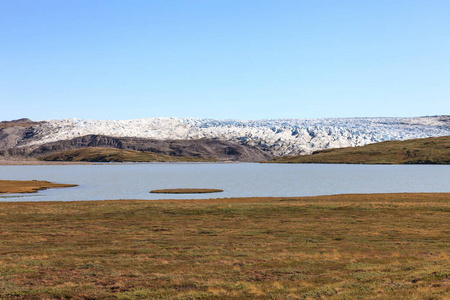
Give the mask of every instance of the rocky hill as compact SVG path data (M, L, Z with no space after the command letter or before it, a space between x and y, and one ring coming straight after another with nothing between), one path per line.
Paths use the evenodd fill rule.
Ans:
M131 150L163 155L176 157L180 158L185 156L187 161L192 161L193 157L210 160L229 161L259 161L269 159L273 157L270 153L265 152L258 148L250 146L237 144L232 142L213 139L185 140L161 140L138 138L114 137L95 135L88 135L67 140L63 140L39 145L23 146L0 150L0 156L7 157L41 158L41 157L53 155L54 160L60 160L56 154L61 154L59 157L66 155L65 151L76 149L81 149L90 147L113 148L125 150Z
M15 147L32 136L36 127L35 127L43 123L41 122L34 122L26 118L16 120L8 121L4 121L0 122L0 149L6 149Z

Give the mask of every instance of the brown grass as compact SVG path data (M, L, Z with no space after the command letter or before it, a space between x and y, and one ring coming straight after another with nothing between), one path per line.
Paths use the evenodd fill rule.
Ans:
M208 193L212 193L223 192L223 190L219 189L212 189L192 188L179 188L177 189L166 189L152 190L150 193L172 194L195 194Z
M450 136L444 136L421 139L415 139L403 141L390 141L372 144L366 146L329 149L315 152L311 155L304 155L288 157L275 158L270 162L281 163L335 163L358 164L450 164Z
M74 187L79 185L69 184L63 184L53 183L46 181L39 181L35 180L29 181L7 180L0 180L0 194L8 193L35 193L39 191L39 190L43 190L51 188L59 188Z
M293 198L246 198L199 200L145 201L123 201L0 203L0 299L447 299L450 294L450 258L449 247L450 193L432 194L389 194L345 195Z

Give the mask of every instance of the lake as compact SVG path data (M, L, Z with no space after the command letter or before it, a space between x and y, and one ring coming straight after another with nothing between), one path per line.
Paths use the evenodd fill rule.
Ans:
M450 166L446 165L348 165L326 164L269 164L247 163L159 163L78 165L0 166L0 179L21 180L46 180L58 183L78 184L80 187L41 191L36 194L4 195L0 197L0 201L68 201L124 199L190 199L261 196L307 196L354 193L440 192L450 192ZM150 194L150 190L166 188L213 188L224 189L223 193L192 195L176 195Z

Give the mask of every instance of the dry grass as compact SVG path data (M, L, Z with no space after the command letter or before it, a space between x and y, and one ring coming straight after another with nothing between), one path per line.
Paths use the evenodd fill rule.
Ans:
M14 193L35 193L39 191L39 190L43 190L51 188L60 188L73 187L78 186L73 184L61 184L53 183L46 181L39 181L35 180L29 181L7 180L0 180L0 194L7 193L7 194Z
M393 194L347 195L295 198L261 198L166 201L120 201L0 203L0 299L357 299L448 299L450 292L449 214L450 210L450 194Z
M303 155L297 156L277 158L270 162L283 163L335 163L358 164L450 164L450 136L444 136L442 137L437 137L421 139L415 139L403 141L390 141L372 144L364 146L333 149L329 149L315 152L311 155Z
M176 189L168 189L152 190L150 193L172 194L193 194L212 193L223 192L223 190L219 189L211 189L193 188L180 188Z
M57 161L90 162L198 162L217 161L213 159L207 159L199 157L185 156L173 156L150 152L131 150L126 150L114 148L89 147L87 148L70 150L46 156L41 157L38 159L45 161Z

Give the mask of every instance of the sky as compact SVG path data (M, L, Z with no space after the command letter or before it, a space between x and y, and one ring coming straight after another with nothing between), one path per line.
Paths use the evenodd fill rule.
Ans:
M402 116L450 115L450 1L418 0L281 0L179 0L146 1L130 0L0 0L0 121L26 117L35 120L71 118L94 119L127 119L161 117L182 117L228 119L251 119Z

